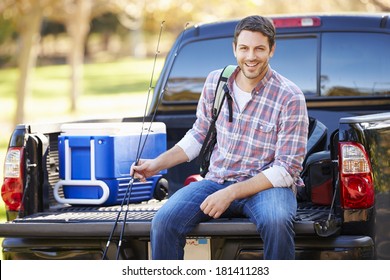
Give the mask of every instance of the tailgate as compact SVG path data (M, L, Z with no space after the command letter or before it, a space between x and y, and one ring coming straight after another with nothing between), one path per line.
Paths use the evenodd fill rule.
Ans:
M128 211L126 206L121 210L121 206L103 207L66 207L21 218L16 219L13 221L0 224L0 237L49 237L53 238L58 237L107 237L110 233L114 225L116 220L119 220L114 235L119 236L122 226L125 214L127 215L124 235L131 237L149 237L151 221L155 213L161 206L164 202L149 202L135 205L130 205ZM258 235L255 226L247 219L243 217L226 219L219 219L201 223L192 231L191 236L254 236ZM311 206L298 209L298 213L294 224L296 235L315 235L314 222L326 220L330 209L326 207L315 207Z

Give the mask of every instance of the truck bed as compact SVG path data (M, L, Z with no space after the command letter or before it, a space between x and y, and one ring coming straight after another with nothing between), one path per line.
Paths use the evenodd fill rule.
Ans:
M43 159L43 167L46 171L43 177L43 196L47 197L46 204L43 208L26 215L26 212L12 221L0 225L1 237L62 237L66 236L73 237L83 237L88 236L108 238L116 220L119 212L121 212L114 236L119 236L126 211L126 205L121 209L121 205L109 206L73 206L58 203L53 197L53 187L59 180L58 140L59 126L51 127L50 133L45 134L48 140L49 148ZM254 225L246 217L236 217L229 219L219 219L199 224L190 235L197 236L258 236ZM124 236L149 238L151 222L154 215L164 202L152 199L148 201L136 204L129 204L126 221ZM315 223L326 220L330 211L328 206L314 205L310 203L299 203L296 219L294 224L296 235L310 235L317 236L314 227ZM192 161L174 168L181 169L167 174L170 190L175 191L185 179L173 177L170 174L190 174L195 170L200 170ZM26 196L26 200L40 191L34 188L29 188L29 192ZM42 131L42 127L30 127L30 132ZM177 127L171 128L172 124L168 122L168 128L177 130Z

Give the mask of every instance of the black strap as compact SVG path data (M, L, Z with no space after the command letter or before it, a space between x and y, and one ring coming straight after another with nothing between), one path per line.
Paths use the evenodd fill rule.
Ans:
M226 83L223 88L225 93L226 94L224 94L227 99L228 103L229 117L229 122L232 122L233 120L233 100L229 92L229 90Z
M231 74L234 70L236 66L227 66L222 72L217 85L215 92L215 97L213 105L212 114L212 118L209 129L204 140L199 156L198 161L200 165L201 170L200 175L204 177L208 171L211 155L215 145L217 141L216 125L216 121L221 111L222 105L226 97L228 103L229 117L229 122L233 122L233 100L229 92L229 89L227 85L227 81Z

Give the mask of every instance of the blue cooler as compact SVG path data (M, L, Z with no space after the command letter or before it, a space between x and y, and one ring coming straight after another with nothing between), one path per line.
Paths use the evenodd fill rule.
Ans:
M136 161L138 146L142 149L141 159L152 159L166 151L166 128L164 123L140 123L77 123L73 124L64 124L61 128L61 134L58 141L60 181L54 187L54 197L60 203L87 205L113 205L122 203L131 178L129 173L131 165ZM130 203L136 203L152 199L157 184L166 170L151 178L144 182L134 182L130 193ZM139 139L143 128L142 139ZM59 194L62 187L63 195Z

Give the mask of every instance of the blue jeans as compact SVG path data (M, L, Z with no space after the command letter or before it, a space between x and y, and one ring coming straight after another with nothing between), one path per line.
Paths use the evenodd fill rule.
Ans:
M241 215L247 216L255 225L264 243L264 259L294 259L295 255L295 250L293 220L296 214L297 203L296 198L293 192L290 188L272 188L265 191L260 192L248 198L234 201L222 216L225 217ZM212 218L203 213L200 209L201 204L207 196L231 184L231 182L220 184L207 180L192 183L182 188L172 195L163 206L156 214L152 222L151 237L152 259L183 259L186 236L198 223L210 220Z

